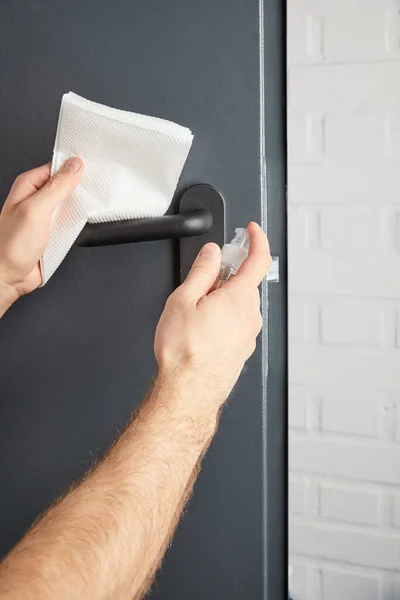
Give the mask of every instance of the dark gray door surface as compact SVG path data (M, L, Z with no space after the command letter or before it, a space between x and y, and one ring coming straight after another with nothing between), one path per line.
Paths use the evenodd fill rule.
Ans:
M273 0L205 0L1 0L0 5L0 198L4 199L16 174L51 159L61 95L70 90L99 103L173 120L192 129L196 137L176 195L193 183L211 183L223 193L227 206L227 234L252 219L268 224L273 253L281 256L281 279L284 274L284 49L283 2ZM179 259L176 243L166 241L97 248L74 248L47 286L18 302L0 322L0 553L5 554L46 507L104 453L145 391L155 368L152 345L155 327L166 299L178 281ZM286 594L285 399L285 281L269 291L269 324L225 412L218 433L207 456L192 499L150 597L167 600L281 600Z

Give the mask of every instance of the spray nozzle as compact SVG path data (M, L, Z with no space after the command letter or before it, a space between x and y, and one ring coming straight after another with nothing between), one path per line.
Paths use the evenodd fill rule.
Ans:
M235 236L230 243L231 244L238 247L243 249L244 251L248 252L250 240L248 232L246 228L236 228L235 231Z

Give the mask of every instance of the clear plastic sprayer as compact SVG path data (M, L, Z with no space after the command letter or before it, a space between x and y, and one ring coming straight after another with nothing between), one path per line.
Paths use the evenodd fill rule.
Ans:
M220 271L215 285L215 289L219 288L225 283L226 283L231 276L236 274L241 265L248 255L249 245L249 236L246 228L237 228L235 231L235 236L230 243L225 244L222 249L222 258Z
M250 240L248 232L246 228L237 228L235 231L235 236L230 243L225 244L222 249L222 255L221 266L219 274L215 284L214 289L218 289L228 281L231 276L236 274L244 261L248 256ZM278 257L272 257L272 265L267 276L267 282L279 282L279 261Z

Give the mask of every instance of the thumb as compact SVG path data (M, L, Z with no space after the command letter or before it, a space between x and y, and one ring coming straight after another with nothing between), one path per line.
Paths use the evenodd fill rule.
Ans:
M213 243L208 243L203 247L195 261L183 285L188 293L197 301L198 301L210 291L218 275L221 263L221 250L217 244Z
M40 190L31 197L37 206L41 203L53 211L60 203L68 198L73 192L80 181L83 174L83 163L80 158L74 157L67 160L58 172L53 175Z

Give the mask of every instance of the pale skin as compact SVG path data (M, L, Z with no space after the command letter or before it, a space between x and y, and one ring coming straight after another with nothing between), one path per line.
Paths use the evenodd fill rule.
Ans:
M207 244L197 258L187 279L169 298L159 323L155 338L155 354L158 365L158 372L148 393L122 434L104 459L78 484L48 510L0 564L0 596L2 600L137 600L144 597L174 532L201 465L201 461L217 428L220 411L254 349L262 324L258 287L272 263L267 238L258 225L250 223L248 227L251 243L249 256L236 276L219 290L211 291L219 269L221 257L220 249L214 244ZM84 168L82 161L76 157L51 178L49 164L23 174L15 181L0 216L0 317L22 295L33 291L41 282L39 260L48 241L53 210L69 196L80 181Z

